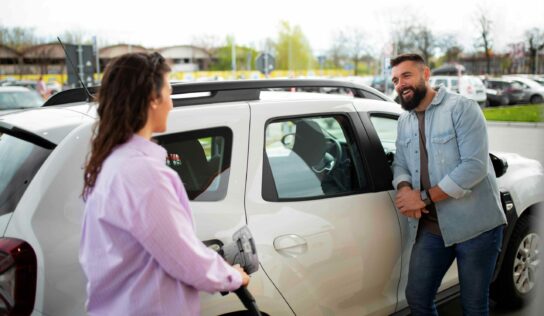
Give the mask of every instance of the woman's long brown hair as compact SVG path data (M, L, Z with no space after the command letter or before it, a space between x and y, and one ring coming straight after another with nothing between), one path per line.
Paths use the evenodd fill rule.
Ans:
M120 56L109 63L106 67L98 94L98 106L97 111L99 118L93 130L93 136L91 144L91 152L86 164L84 174L84 185L82 196L84 201L92 191L104 161L111 153L115 147L128 141L132 135L143 128L147 122L149 105L152 100L161 96L161 90L164 84L164 74L170 71L170 67L166 63L164 58L158 53L149 54L143 53L132 53Z

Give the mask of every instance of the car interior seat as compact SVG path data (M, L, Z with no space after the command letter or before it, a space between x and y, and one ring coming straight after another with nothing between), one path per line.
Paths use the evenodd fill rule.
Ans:
M171 166L180 176L190 199L193 199L205 191L213 179L214 173L207 161L203 147L197 139L190 139L164 146L169 154L178 154L181 164L177 165L175 164Z
M296 124L295 138L293 148L293 152L300 156L309 167L317 166L322 160L326 152L327 142L320 126L314 121L306 119L301 119Z

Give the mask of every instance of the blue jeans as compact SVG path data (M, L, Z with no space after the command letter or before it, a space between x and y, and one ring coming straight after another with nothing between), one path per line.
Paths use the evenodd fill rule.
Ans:
M457 259L458 272L460 284L461 302L464 316L481 315L488 315L489 309L489 288L502 242L504 224L466 241L445 248L442 237L421 230L413 247L410 262L406 296L412 315L416 316L423 315L438 315L434 301L438 289L445 274L455 259Z

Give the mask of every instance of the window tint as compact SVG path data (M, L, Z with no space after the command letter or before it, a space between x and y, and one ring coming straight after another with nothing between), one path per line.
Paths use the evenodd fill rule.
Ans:
M360 156L353 135L352 129L348 118L342 115L328 116L284 119L273 121L266 126L265 168L270 168L269 172L263 169L263 188L270 187L269 183L274 183L274 194L269 195L263 191L263 199L268 200L305 199L350 194L361 191L365 186Z
M22 196L33 178L51 152L51 150L46 149L12 136L0 133L0 215L13 212Z
M230 163L232 147L232 133L230 129L225 127L203 130L168 135L164 135L156 137L158 143L166 149L168 154L166 161L167 165L178 173L184 185L190 200L201 201L217 201L222 199L226 196L230 169Z
M377 133L388 160L389 165L393 164L394 156L396 151L397 127L397 118L388 117L373 115L372 114L371 119L372 123Z

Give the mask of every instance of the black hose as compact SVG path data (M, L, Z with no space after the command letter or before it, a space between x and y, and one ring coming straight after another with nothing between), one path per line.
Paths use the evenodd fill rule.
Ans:
M245 286L243 286L233 292L238 296L238 297L245 307L250 313L252 315L258 316L262 316L261 312L260 312L255 299L253 296Z

